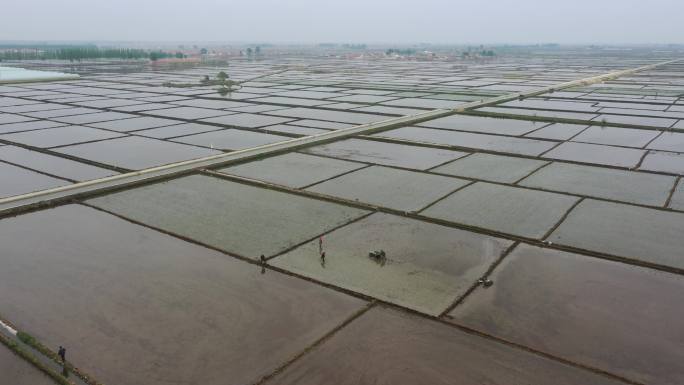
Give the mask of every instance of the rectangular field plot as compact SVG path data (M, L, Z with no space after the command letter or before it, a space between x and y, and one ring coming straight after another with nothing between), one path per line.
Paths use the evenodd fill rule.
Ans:
M557 243L639 260L650 263L684 269L684 257L682 253L684 246L684 239L681 235L684 231L684 214L607 202L603 202L587 199L579 204L569 215L565 221L550 235L549 240Z
M582 142L631 147L642 148L657 136L661 132L653 130L644 130L613 127L603 127L593 126L588 128L571 140L578 142Z
M549 141L492 135L462 132L453 132L442 130L419 127L405 127L377 134L377 136L444 145L481 149L506 153L537 156L555 146L558 143Z
M89 124L92 127L123 132L127 132L147 129L173 125L182 123L176 120L166 119L151 117L136 117L138 118L116 120Z
M58 152L97 162L128 169L143 169L170 163L202 157L220 153L221 152L182 144L133 136L58 148Z
M379 166L373 166L368 168L362 169L310 187L307 190L357 201L404 211L417 211L453 191L467 184L465 180Z
M224 116L213 118L204 119L201 121L212 123L233 126L252 128L264 127L265 126L286 123L295 119L283 118L255 114L241 113L239 114Z
M609 378L477 336L446 325L384 307L378 307L371 310L267 382L268 385L309 385L330 384L347 385L370 384L412 385L419 384L474 384L507 385L516 384L547 385L552 377L554 385L617 385L623 383Z
M265 130L272 131L293 134L307 136L321 134L326 132L329 130L308 127L292 125L284 124L278 124L261 128Z
M68 117L74 115L88 115L98 113L100 110L82 107L72 107L68 108L64 106L60 109L41 111L24 113L25 115L40 119L51 119L55 118ZM129 118L134 116L130 115Z
M543 155L548 158L595 164L634 168L638 164L645 151L643 150L591 144L566 142L561 144L557 147Z
M385 116L371 114L350 112L324 110L309 108L293 108L289 109L273 111L266 114L287 117L319 120L355 124L364 124L384 120L388 118Z
M549 125L549 123L543 122L528 121L511 119L503 119L464 115L453 115L432 120L418 124L418 126L464 131L468 131L516 136L522 135Z
M63 126L67 124L62 123L49 121L45 120L34 120L36 121L21 122L17 123L3 124L0 125L0 134L11 133L34 130Z
M385 214L377 213L323 236L322 249L326 254L325 260L320 260L320 240L314 240L272 260L272 264L287 270L371 296L435 316L440 314L480 278L511 242L447 227ZM386 260L379 261L369 258L369 251L385 250Z
M33 131L28 131L12 134L0 135L0 139L41 148L47 148L85 142L122 137L124 134L113 132L82 126L73 126L65 126Z
M95 113L83 114L60 117L53 118L53 120L65 123L74 124L88 124L107 121L114 120L137 117L135 115L117 112L104 111L106 112L99 112Z
M668 207L684 211L684 182L680 181L674 191L670 202Z
M169 383L221 385L255 383L341 323L364 305L362 301L290 276L271 271L262 274L259 267L120 219L97 210L82 206L64 206L0 221L0 241L4 246L0 258L0 310L22 330L27 330L49 347L64 345L68 350L67 357L103 383L126 385L164 385Z
M564 195L504 186L482 182L478 182L459 191L425 210L424 215L437 218L530 238L541 238L554 226L579 198Z
M69 184L69 182L64 180L55 178L6 163L0 161L0 198L28 193ZM0 149L1 150L8 146L1 146Z
M332 102L328 101L318 100L312 99L294 98L288 97L268 96L270 97L256 98L251 100L257 102L269 103L273 103L286 105L291 106L300 106L311 107L329 104ZM271 111L289 108L281 106L278 108L272 108L263 111Z
M578 134L588 126L572 124L554 123L555 124L548 125L528 134L524 135L525 137L546 139L555 140L567 140Z
M684 154L668 152L650 151L644 158L639 168L640 170L656 171L684 175Z
M415 146L380 142L356 139L348 139L324 145L307 148L304 152L381 165L394 166L423 170L427 169L469 154L464 152L439 149L433 149Z
M536 172L519 183L519 185L561 192L567 192L581 195L608 199L647 205L663 206L666 201L675 181L675 177L646 173L611 169L598 167L569 164L555 162L550 165Z
M598 114L577 112L557 111L550 110L530 109L517 108L499 107L495 106L493 107L482 107L477 109L478 112L486 112L498 114L513 115L524 117L537 117L554 118L590 121L599 115Z
M296 125L316 128L336 130L337 129L349 128L355 126L352 124L342 123L311 119L303 119L301 120L297 120L296 123L290 123Z
M234 112L225 111L191 107L175 107L177 108L161 109L157 109L152 111L148 111L147 114L163 117L191 120L234 114Z
M4 124L8 124L22 122L35 120L33 118L12 114L0 113L0 125Z
M647 146L650 149L680 152L684 152L684 133L676 132L663 132L663 134L661 135L651 143Z
M65 178L77 181L82 181L100 178L116 174L116 172L67 159L60 157L29 150L19 147L9 145L0 147L0 160L16 164L39 171ZM11 183L11 180L6 181Z
M55 385L54 381L38 369L10 350L4 344L0 344L0 379L5 380L10 380L12 385Z
M684 289L684 281L676 275L575 254L523 245L507 256L490 277L494 283L491 288L479 288L451 313L456 323L576 362L611 372L640 383L676 385L684 382L684 367L680 364L684 359L683 343L684 325L681 321L684 311L680 305Z
M597 121L604 121L610 123L625 124L643 126L662 128L669 128L677 122L677 119L672 119L652 117L622 115L602 114L592 120Z
M419 108L434 109L438 109L442 108L447 109L455 108L459 105L465 102L446 100L427 99L419 98L404 98L389 101L381 103L383 105L400 107Z
M284 141L292 138L283 136L233 129L224 129L226 130L215 131L175 138L174 141L176 142L212 148L228 150L237 150Z
M375 105L368 106L359 108L355 108L355 112L356 111L385 114L404 116L408 115L417 114L425 111L411 108L395 107Z
M436 168L432 170L434 172L453 175L498 182L508 183L512 183L528 175L535 170L547 163L547 162L539 160L496 155L480 153L476 153L469 156Z
M218 170L224 173L260 180L291 187L299 188L349 172L366 166L359 163L327 158L304 154L294 153L287 154L254 161Z
M262 254L269 256L275 254L364 215L366 211L294 195L203 176L192 176L167 182L134 189L90 200L92 204L144 223L185 236L229 252L252 258L258 258Z
M151 137L161 139L166 139L181 136L197 134L210 131L220 130L222 128L211 125L192 123L185 123L181 124L177 124L170 126L148 129L142 130L144 131L135 132L136 135Z

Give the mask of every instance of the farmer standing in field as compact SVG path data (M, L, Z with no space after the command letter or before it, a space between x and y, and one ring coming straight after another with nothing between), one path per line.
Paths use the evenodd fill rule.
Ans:
M62 361L65 362L65 353L66 351L64 347L60 346L58 352L58 354Z

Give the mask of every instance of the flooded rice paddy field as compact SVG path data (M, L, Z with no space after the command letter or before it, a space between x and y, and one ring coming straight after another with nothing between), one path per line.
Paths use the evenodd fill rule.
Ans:
M20 357L14 354L9 350L4 348L0 350L0 372L5 379L13 379L17 380L12 384L21 385L53 385L54 383L52 379L38 370Z
M518 95L571 81L660 62L667 58L615 57L565 57L561 60L505 58L482 64L348 60L321 57L234 62L226 70L240 88L224 94L198 81L221 70L213 67L116 73L92 63L80 80L0 85L0 199L22 201L23 195L195 159L284 145L268 154L195 169L142 184L124 185L8 213L0 212L0 320L30 334L52 350L66 345L70 362L103 384L483 384L683 384L684 284L684 63L667 64L596 83L583 84L523 97ZM0 373L20 384L40 384L52 381L5 347L0 347ZM468 107L437 118L387 124L378 129L315 142L296 141L438 109ZM168 82L193 85L189 87L165 87ZM486 101L506 95L512 96L495 104Z

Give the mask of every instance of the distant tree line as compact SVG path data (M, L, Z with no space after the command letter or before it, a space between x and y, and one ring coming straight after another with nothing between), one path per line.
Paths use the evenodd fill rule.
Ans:
M485 50L483 49L479 51L470 51L470 49L467 51L462 53L463 58L472 57L478 57L476 56L485 57L492 57L496 56L496 53L492 50Z
M69 47L43 47L37 48L15 47L0 47L0 60L59 60L80 61L86 59L145 59L156 60L170 57L183 58L187 57L181 52L171 53L160 51L150 51L141 49L119 48L101 48L94 46L73 46Z
M246 55L250 58L257 56L261 56L261 46L257 46L253 49L250 47L247 48L245 52L246 52Z
M175 58L182 59L187 57L187 55L186 55L181 52L172 53L161 51L150 51L145 57L149 58L150 60L155 61L159 59L170 58Z
M387 55L393 55L393 54L406 56L415 54L417 50L409 48L403 49L389 48L386 52Z

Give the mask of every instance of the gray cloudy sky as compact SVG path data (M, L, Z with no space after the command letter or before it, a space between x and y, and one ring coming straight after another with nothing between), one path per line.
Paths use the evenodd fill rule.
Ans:
M529 43L546 42L569 43L684 43L684 0L410 0L241 0L3 0L0 40L115 40L297 42L479 43Z

